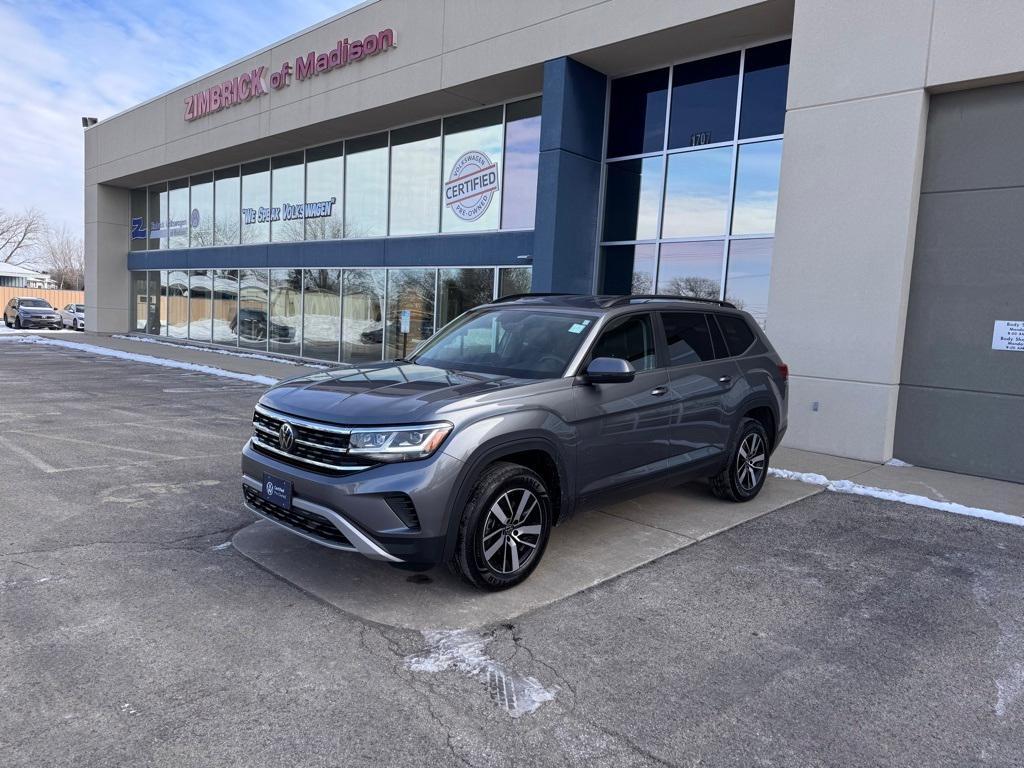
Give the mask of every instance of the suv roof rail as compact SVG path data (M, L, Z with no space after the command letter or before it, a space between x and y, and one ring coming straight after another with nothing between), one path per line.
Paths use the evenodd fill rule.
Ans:
M521 299L543 297L566 296L571 296L578 295L562 292L538 292L536 293L523 293L511 294L495 299L490 303L494 304L507 302Z
M608 300L601 305L605 308L609 308L623 305L635 300L654 301L677 301L709 303L727 308L736 309L734 304L724 300L701 297L674 295L650 294L633 294L614 297Z

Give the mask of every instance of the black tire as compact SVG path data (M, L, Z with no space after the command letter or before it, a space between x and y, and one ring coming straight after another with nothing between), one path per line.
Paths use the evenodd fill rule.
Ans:
M9 328L12 327L12 324L8 319L6 315L4 317L4 322L5 326Z
M22 325L20 320L20 316L16 316L14 322L14 327L17 329L21 329Z
M756 497L762 489L767 476L769 452L769 442L767 433L761 422L751 418L746 418L742 421L726 466L719 474L710 478L712 492L719 498L736 502L746 502Z
M489 591L503 590L519 584L531 574L541 560L549 538L552 521L552 506L546 485L538 474L523 466L505 462L497 462L486 469L478 480L462 514L455 553L448 563L450 570L474 586ZM516 513L523 515L518 527L514 527ZM505 516L504 523L495 508ZM532 529L529 533L521 532L525 528Z

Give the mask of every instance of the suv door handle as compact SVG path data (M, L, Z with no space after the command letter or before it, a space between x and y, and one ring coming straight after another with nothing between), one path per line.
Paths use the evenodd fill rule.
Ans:
M718 382L723 385L729 385L732 381L732 376L726 375L719 377Z
M663 396L668 392L668 388L664 386L659 386L650 391L651 396Z

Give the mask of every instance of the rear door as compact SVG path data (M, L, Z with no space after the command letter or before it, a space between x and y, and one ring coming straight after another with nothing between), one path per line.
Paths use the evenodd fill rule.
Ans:
M602 331L583 367L598 356L625 359L633 365L637 373L633 382L593 385L579 377L573 391L580 438L578 453L578 488L581 496L591 495L597 491L645 479L663 469L668 455L667 441L673 410L669 392L667 371L659 362L654 316L647 311L616 319Z
M738 380L739 370L735 360L719 359L727 356L724 344L712 317L701 311L665 311L660 313L665 335L671 393L676 404L668 439L670 462L673 466L681 466L712 457L726 450L730 431L730 418L727 411L728 395Z

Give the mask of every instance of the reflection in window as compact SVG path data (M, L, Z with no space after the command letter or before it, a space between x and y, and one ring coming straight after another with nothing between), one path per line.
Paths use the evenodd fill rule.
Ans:
M541 99L537 98L506 105L506 117L501 228L506 229L533 229L535 224L535 217L541 119L540 115Z
M498 229L501 209L502 128L503 108L499 106L447 118L443 122L444 136L442 231L447 232L491 230Z
M380 361L383 356L385 269L345 269L343 273L342 361L348 363L371 362Z
M436 270L432 269L388 269L387 322L385 330L385 359L405 357L412 353L418 344L433 335L435 283ZM402 312L409 312L408 333L403 333Z
M270 320L268 328L269 344L269 351L282 354L299 355L301 345L302 269L270 269Z
M389 234L394 235L433 233L438 231L439 219L441 143L440 136L441 121L431 122L391 131L391 178Z
M734 208L732 222L732 235L774 234L775 226L782 148L782 140L776 141L751 143L740 145L735 190Z
M215 343L233 346L237 345L237 323L239 284L239 271L232 269L219 269L214 271L213 293L214 297L213 318L213 339Z
M245 244L269 242L270 236L269 210L270 206L270 160L262 160L241 165L242 178L241 201L241 242Z
M712 149L674 154L669 157L666 185L664 219L662 236L666 238L725 235L727 223L733 152L732 146Z
M264 269L255 270L245 269L239 272L239 305L237 317L229 323L229 328L239 336L239 346L251 349L266 350L268 333L268 272Z
M344 225L345 237L357 238L384 237L387 233L388 197L388 137L386 133L346 141L345 146L345 188Z
M304 235L304 187L305 181L304 164L304 153L300 151L272 158L272 167L271 240L277 242L292 242L302 240Z
M657 293L713 299L719 299L721 295L721 285L723 262L723 241L699 241L683 243L665 243L661 245Z
M605 210L603 238L606 242L656 238L658 233L658 221L662 191L664 160L662 156L641 159L611 162L607 166Z
M531 291L532 276L532 268L528 267L516 267L512 268L503 268L499 269L498 289L498 297L528 293Z
M216 171L214 175L215 181L215 237L214 241L215 245L235 244L239 243L240 223L240 170L237 166Z
M785 40L747 50L744 65L744 78L739 133L740 139L783 134L791 41Z
M170 182L168 186L168 213L167 217L168 247L174 249L188 248L189 242L189 183L187 178Z
M143 189L133 189L130 193L130 217L131 221L130 240L130 251L146 250L148 246L147 241L147 191Z
M190 275L190 300L188 334L190 339L208 342L212 341L212 270L191 270Z
M147 299L147 273L144 271L135 271L131 273L131 283L132 305L134 309L134 316L131 329L135 331L145 332L147 323L148 312Z
M668 148L691 147L734 140L735 131L735 117L740 61L740 52L726 54L678 65L674 68Z
M148 187L148 212L149 250L164 249L168 247L167 226L168 206L167 187L166 183Z
M730 250L726 288L726 299L748 312L764 327L766 322L767 314L773 240L770 238L733 240L730 244Z
M188 334L189 311L188 302L189 287L188 282L188 272L183 270L170 270L168 277L167 302L167 335L176 338L187 338Z
M344 162L342 143L337 143L313 148L306 151L306 200L310 205L306 212L305 223L305 239L310 240L342 239L343 231Z
M438 326L442 327L469 309L491 301L493 297L494 281L494 270L490 268L469 268L465 269L440 269L438 279L439 303Z
M310 269L304 271L303 314L303 356L332 361L339 360L340 326L341 309L340 305L341 269Z
M663 69L614 80L611 85L607 149L607 157L618 157L662 150L664 146L665 115L667 103L668 69Z
M201 247L214 245L214 210L213 177L212 173L193 175L190 179L190 186L191 206L189 214L189 243L191 247Z
M654 282L656 271L657 245L653 244L603 246L601 250L600 277L601 293L615 295L638 294L654 294Z
M161 333L161 272L157 270L148 271L148 283L147 287L148 297L148 307L146 333L156 335Z

